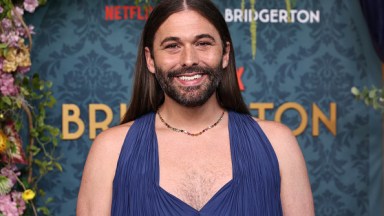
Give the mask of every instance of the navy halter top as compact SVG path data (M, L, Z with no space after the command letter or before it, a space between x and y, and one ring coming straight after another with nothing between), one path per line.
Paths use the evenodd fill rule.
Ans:
M229 111L229 130L231 154L233 167L232 180L223 186L205 205L202 209L198 211L160 187L159 182L159 169L158 146L155 128L155 113L149 113L134 121L128 132L121 150L113 183L113 188L111 214L115 216L193 216L197 215L212 216L282 216L282 210L280 196L280 178L278 162L274 151L269 141L255 120L250 116Z

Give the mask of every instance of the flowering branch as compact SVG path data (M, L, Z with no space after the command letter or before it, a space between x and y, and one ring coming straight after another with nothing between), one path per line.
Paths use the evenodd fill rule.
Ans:
M31 111L28 106L24 103L22 103L22 108L25 112L27 115L28 121L29 131L30 133L33 129L33 117ZM31 151L28 151L28 183L31 184L32 182L33 168L32 164L33 162L33 155ZM34 138L31 136L29 136L29 149L33 149L34 143Z
M53 83L41 80L37 74L27 76L31 66L30 52L32 47L32 41L33 27L26 24L23 18L24 11L32 13L39 4L38 0L0 0L0 212L0 216L21 215L37 215L41 213L48 216L50 212L46 206L36 207L32 199L44 197L44 191L37 186L41 179L50 172L55 170L62 171L62 167L54 155L54 151L58 144L59 130L45 123L46 115L46 109L52 107L56 101L50 89ZM28 121L29 135L29 141L25 152L18 132L23 128L25 114ZM52 198L47 198L46 203L50 202ZM37 107L31 106L38 103ZM39 168L34 171L34 167Z

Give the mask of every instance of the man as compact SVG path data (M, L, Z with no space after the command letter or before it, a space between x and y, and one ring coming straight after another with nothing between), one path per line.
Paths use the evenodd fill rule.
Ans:
M100 134L92 146L85 167L78 200L77 215L211 215L258 215L262 216L277 215L309 216L314 215L312 196L304 160L295 138L288 128L278 123L253 119L250 115L241 97L237 82L233 47L227 26L221 14L209 0L164 0L152 12L144 28L138 53L133 96L129 108L121 125L110 129Z

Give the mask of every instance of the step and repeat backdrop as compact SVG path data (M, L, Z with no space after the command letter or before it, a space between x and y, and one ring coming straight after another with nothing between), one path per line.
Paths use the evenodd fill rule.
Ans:
M343 0L333 1L308 0L294 1L291 10L287 10L284 0L258 0L252 12L249 0L244 0L245 10L241 10L241 0L215 0L230 29L235 50L239 83L245 100L255 117L283 122L290 127L297 137L305 157L315 201L316 215L323 216L346 215L350 216L381 215L382 191L381 185L382 173L381 115L354 98L350 91L352 86L362 87L381 84L381 64L372 46L366 24L358 1ZM98 133L107 128L116 125L127 107L132 89L132 80L140 34L151 8L138 4L133 1L49 0L46 6L39 8L37 12L26 17L27 23L35 25L34 45L32 56L33 68L43 79L54 81L53 91L58 103L49 113L49 121L61 129L63 138L58 149L64 171L47 177L43 184L49 196L53 196L55 200L51 205L54 215L75 215L76 202L84 163L93 140Z

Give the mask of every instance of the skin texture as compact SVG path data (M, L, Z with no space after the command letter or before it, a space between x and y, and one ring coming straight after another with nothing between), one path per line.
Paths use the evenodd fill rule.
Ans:
M164 189L195 209L201 209L220 188L232 179L232 164L230 152L228 124L228 115L226 111L223 119L217 126L209 130L200 136L193 137L170 130L156 116L155 123L156 134L158 139L160 174L160 186ZM211 68L224 68L228 65L229 42L223 51L222 42L215 27L204 18L194 11L184 10L170 16L160 27L155 36L153 50L146 49L146 58L149 71L156 74L159 68L166 78L169 72L195 66ZM110 215L112 194L112 182L114 177L117 161L124 138L132 122L103 131L95 140L88 155L78 199L77 215ZM268 121L260 121L255 118L269 139L276 153L279 163L281 179L281 197L284 216L309 216L314 215L314 210L312 196L304 159L296 139L287 127L279 123ZM196 133L217 121L223 110L217 102L216 95L212 94L201 106L184 106L166 94L164 103L159 110L165 121L174 127ZM211 81L207 75L187 82L173 77L168 81L180 95L187 98L199 96L204 90L203 86L209 85ZM183 76L193 76L193 72Z

